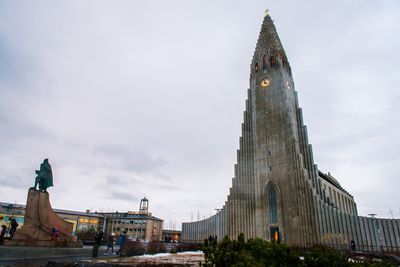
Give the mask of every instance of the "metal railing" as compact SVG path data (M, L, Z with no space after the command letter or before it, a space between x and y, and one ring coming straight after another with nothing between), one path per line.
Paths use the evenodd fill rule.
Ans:
M375 245L356 245L354 250L353 251L350 245L342 244L328 244L324 243L326 244L321 244L317 246L333 248L337 250L343 251L349 253L355 253L376 254L380 254L378 255L385 254L389 254L400 255L400 247L396 246L384 246L382 245L378 247Z

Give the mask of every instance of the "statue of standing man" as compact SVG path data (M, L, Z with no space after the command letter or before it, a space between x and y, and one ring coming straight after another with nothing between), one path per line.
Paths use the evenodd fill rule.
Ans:
M34 170L37 175L35 179L35 185L31 188L36 190L37 185L39 185L39 191L47 192L47 188L51 186L53 186L53 178L51 166L48 161L48 159L44 159L43 163L41 163L40 168L40 170Z

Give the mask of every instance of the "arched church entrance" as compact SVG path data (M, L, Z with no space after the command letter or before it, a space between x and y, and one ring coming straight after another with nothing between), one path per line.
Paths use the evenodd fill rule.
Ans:
M281 239L281 233L279 227L278 201L278 197L279 191L276 185L271 181L265 186L266 213L266 217L267 227L265 236L271 241L275 242L280 243Z

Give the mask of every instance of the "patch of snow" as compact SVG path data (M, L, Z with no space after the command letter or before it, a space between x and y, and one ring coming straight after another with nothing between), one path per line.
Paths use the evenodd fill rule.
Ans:
M179 254L189 254L202 255L203 253L203 252L199 250L200 251L188 251L176 253Z
M155 254L146 254L139 256L135 256L138 258L142 258L140 257L147 258L162 257L166 257L171 255L171 253L159 253Z

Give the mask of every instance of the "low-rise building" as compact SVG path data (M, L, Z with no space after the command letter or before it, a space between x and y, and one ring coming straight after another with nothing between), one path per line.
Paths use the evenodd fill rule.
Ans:
M152 216L152 213L148 211L148 200L145 198L143 198L140 203L140 207L138 212L131 211L123 212L113 212L101 213L104 217L106 222L105 225L105 235L109 235L113 233L117 236L125 232L128 238L132 240L158 241L162 240L162 234L163 220L156 217Z
M54 209L55 213L63 219L74 224L73 229L73 235L83 234L81 238L89 238L85 233L94 233L101 230L105 233L106 237L112 233L118 236L125 232L128 238L132 240L158 241L162 240L162 234L163 220L153 216L151 212L148 211L148 199L143 198L140 203L139 211L115 212L91 212L89 209L84 212L59 209ZM8 228L12 217L16 219L17 223L19 224L18 228L22 227L24 223L25 205L0 202L0 225L5 224Z
M163 230L162 233L162 240L166 242L166 243L171 242L178 243L176 242L181 242L181 231L177 230Z

